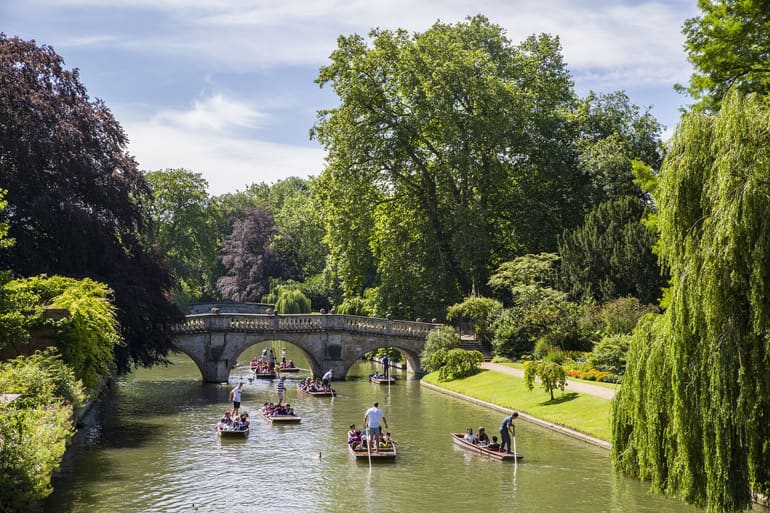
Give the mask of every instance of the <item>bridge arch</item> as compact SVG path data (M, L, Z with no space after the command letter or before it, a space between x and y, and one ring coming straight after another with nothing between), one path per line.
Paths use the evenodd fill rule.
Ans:
M228 379L231 367L239 355L249 347L261 342L280 339L298 347L306 357L314 374L319 375L331 368L336 379L343 379L354 363L367 352L382 347L394 347L406 355L409 372L423 374L419 362L419 355L423 349L428 333L438 325L428 323L380 319L365 317L330 314L320 315L298 315L223 313L216 312L188 315L185 322L175 327L174 346L194 360L206 382L224 382Z

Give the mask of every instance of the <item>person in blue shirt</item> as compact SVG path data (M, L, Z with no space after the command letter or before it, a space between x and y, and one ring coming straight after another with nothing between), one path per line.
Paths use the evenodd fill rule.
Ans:
M389 360L386 354L382 359L383 371L384 377L387 379L389 376Z
M514 419L518 417L518 412L513 412L512 414L504 418L500 427L501 440L499 452L506 452L507 447L507 453L512 453L511 436L515 436L515 426L513 423Z

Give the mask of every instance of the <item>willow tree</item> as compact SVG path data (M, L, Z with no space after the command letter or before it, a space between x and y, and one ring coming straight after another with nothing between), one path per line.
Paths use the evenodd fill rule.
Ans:
M368 41L358 35L340 37L330 63L322 68L316 83L331 86L340 99L340 106L321 112L312 133L328 150L328 165L319 180L317 193L324 203L323 212L331 254L340 272L347 295L360 295L364 287L378 285L380 297L394 315L440 315L446 306L485 287L491 269L525 249L535 251L554 249L556 234L566 225L575 225L582 216L586 178L578 169L569 122L564 113L575 105L571 78L562 60L558 38L545 35L530 37L517 46L510 43L502 28L479 16L453 25L437 23L424 33L410 34L404 30L373 30ZM430 309L419 313L416 305Z
M765 97L728 93L718 114L689 113L680 124L662 171L658 194L663 255L672 277L668 308L662 316L642 324L637 330L630 351L626 379L613 411L613 456L619 468L652 481L653 488L708 507L714 513L741 511L750 504L752 492L770 493L770 295L770 135L770 108Z

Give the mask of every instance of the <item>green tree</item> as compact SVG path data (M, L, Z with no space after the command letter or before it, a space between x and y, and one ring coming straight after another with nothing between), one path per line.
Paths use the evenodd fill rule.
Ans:
M566 383L566 372L563 367L561 362L562 356L560 352L556 351L552 351L547 354L543 360L535 360L525 362L525 374L524 376L525 384L530 391L534 389L534 383L537 378L543 389L549 394L552 402L554 399L554 390L564 390Z
M151 236L151 241L159 244L162 252L169 260L171 266L180 281L182 297L187 297L189 301L195 301L204 296L211 296L215 294L215 274L218 268L217 255L217 241L209 212L210 199L207 192L208 184L201 174L182 169L169 169L145 174L152 191L152 199L147 205L153 229Z
M770 109L765 98L732 92L723 99L719 114L711 116L693 112L683 118L664 165L658 191L659 218L664 262L670 267L672 279L668 310L654 320L641 322L634 335L628 357L626 376L613 410L613 459L622 470L652 481L653 488L705 506L714 513L743 511L751 504L751 492L770 493L770 423L766 422L770 405L770 350L767 341L770 324L770 274L768 270L770 239L768 180Z
M635 183L632 162L636 159L656 170L660 167L663 152L660 139L661 125L650 113L648 109L644 111L632 103L624 92L601 94L590 92L587 97L581 100L572 115L579 134L577 139L580 167L590 178L590 203L593 207L606 201L619 200L626 196L642 197L640 187Z
M16 244L4 251L1 267L12 270L17 276L33 276L41 274L87 277L108 285L113 291L125 343L115 346L118 368L125 371L134 363L148 365L165 358L172 344L171 327L182 315L169 298L176 284L161 254L145 244L148 221L142 204L149 200L150 190L134 159L126 152L127 136L104 103L90 100L76 70L65 70L63 60L51 48L0 34L0 173L9 207L1 214Z
M770 6L766 0L698 0L698 6L703 14L685 21L683 29L689 59L696 71L691 75L689 87L677 86L680 91L686 91L699 102L695 106L709 112L717 111L729 89L733 86L743 93L756 92L764 95L770 91Z
M627 196L621 199L603 203L587 215L583 224L560 235L558 244L561 261L559 276L560 287L576 299L593 299L601 303L623 296L633 296L648 304L655 303L659 299L665 280L652 249L658 236L642 224L641 220L647 209L638 197Z
M571 76L563 65L558 39L545 35L529 38L516 47L510 43L500 27L479 16L454 25L437 23L424 33L409 35L406 30L370 32L371 46L360 36L340 37L330 63L321 69L317 83L331 86L342 102L338 108L322 111L311 134L328 150L328 165L318 181L331 255L339 269L346 296L359 295L364 287L377 286L388 310L408 312L397 303L407 297L414 314L414 305L427 304L437 316L450 304L486 286L491 262L507 261L521 248L554 249L556 233L566 225L574 225L582 214L585 183L572 148L570 128L562 113L574 104Z
M465 299L463 302L450 306L447 312L447 320L452 320L462 318L466 318L473 321L476 334L485 341L489 335L489 327L494 320L498 317L503 308L503 304L494 299L479 297L471 297Z

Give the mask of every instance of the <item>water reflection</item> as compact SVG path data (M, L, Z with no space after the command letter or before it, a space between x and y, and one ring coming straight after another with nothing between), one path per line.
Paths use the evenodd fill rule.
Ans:
M242 406L253 413L251 435L245 440L219 440L213 426L227 406L230 387L249 373L235 369L230 384L202 385L196 366L182 357L174 367L139 371L121 382L115 391L117 401L103 408L96 425L79 437L55 483L55 493L46 504L45 512L67 513L180 512L192 511L192 503L200 504L199 512L305 511L310 512L368 511L373 512L431 512L508 511L547 513L654 512L658 513L698 511L674 501L647 495L645 485L611 473L606 451L520 421L517 425L517 445L526 458L517 466L480 457L454 446L448 434L471 425L496 433L502 414L427 390L398 373L399 382L391 387L371 384L364 379L374 368L365 364L353 370L360 378L334 384L340 395L334 399L299 395L291 380L286 397L303 419L300 425L273 425L255 414L259 405L275 398L275 382L258 380L244 386ZM395 439L400 442L399 462L374 466L352 460L344 444L349 423L362 424L364 412L375 401L379 401ZM298 362L301 355L289 355Z

